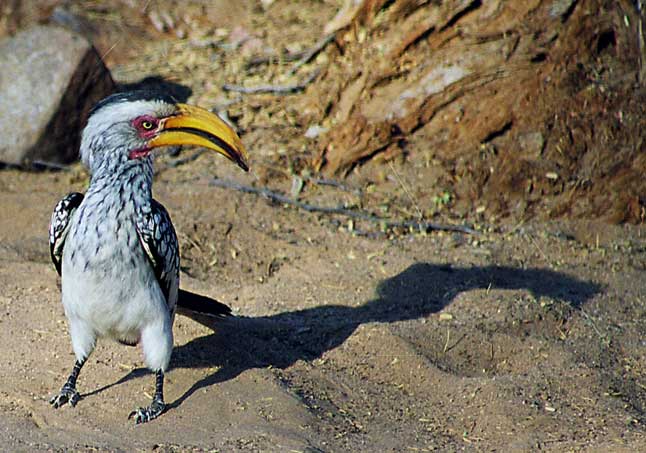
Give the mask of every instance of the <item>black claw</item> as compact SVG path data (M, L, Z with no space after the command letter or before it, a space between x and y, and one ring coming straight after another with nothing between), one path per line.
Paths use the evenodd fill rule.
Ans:
M80 399L80 396L76 388L65 384L58 395L54 395L50 400L50 404L56 409L68 403L73 407L77 404Z
M152 404L148 407L142 408L141 407L133 411L129 414L128 419L134 418L136 424L140 424L148 422L160 416L164 412L166 407L165 403L161 400L153 400Z
M80 395L76 389L76 383L78 375L86 359L76 361L73 369L67 381L63 386L59 394L54 396L50 399L50 403L56 409L69 402L69 404L73 407L77 404L80 399Z

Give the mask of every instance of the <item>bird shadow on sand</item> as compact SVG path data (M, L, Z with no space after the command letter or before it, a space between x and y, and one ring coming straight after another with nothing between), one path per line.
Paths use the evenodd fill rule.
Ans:
M426 317L447 307L459 293L475 289L525 289L536 298L547 297L565 302L575 310L601 290L599 285L546 269L521 269L503 266L459 267L418 262L395 276L381 282L376 289L376 297L360 306L326 305L260 317L233 317L218 321L204 318L200 322L214 329L214 333L200 337L174 349L171 368L219 368L215 372L197 381L168 407L178 407L198 390L232 379L248 369L270 367L284 369L300 360L312 360L342 344L363 323L390 323ZM136 369L111 386L145 374L146 370Z

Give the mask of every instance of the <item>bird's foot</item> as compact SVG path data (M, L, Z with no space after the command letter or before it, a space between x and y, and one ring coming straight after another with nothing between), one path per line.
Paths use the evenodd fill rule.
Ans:
M133 411L129 414L128 419L134 418L136 424L140 424L148 422L158 417L165 411L166 407L165 403L160 399L154 399L151 405L147 407L143 408L141 407Z
M80 395L74 386L66 383L62 388L59 394L54 396L50 399L50 403L56 409L62 406L68 402L73 408L80 399Z

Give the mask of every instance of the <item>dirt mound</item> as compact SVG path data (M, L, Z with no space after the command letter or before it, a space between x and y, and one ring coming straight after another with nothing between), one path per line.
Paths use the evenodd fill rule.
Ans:
M601 217L612 222L643 222L646 187L642 175L646 168L644 157L646 88L639 84L639 15L628 3L597 0L576 1L486 2L456 0L447 2L365 1L354 9L344 10L327 26L339 28L332 62L303 103L315 122L329 122L330 133L322 139L317 167L328 173L343 173L375 156L388 160L406 150L413 161L428 153L445 170L444 185L452 187L458 202L486 206L489 215L522 217ZM409 146L411 135L427 137Z

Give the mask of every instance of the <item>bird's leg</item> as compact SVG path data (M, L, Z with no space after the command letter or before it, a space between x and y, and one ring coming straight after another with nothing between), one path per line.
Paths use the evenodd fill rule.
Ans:
M50 399L50 402L56 409L68 402L71 406L75 406L80 399L80 396L76 388L76 382L80 371L86 360L85 357L84 359L76 361L73 369L66 382L59 393Z
M150 406L143 408L139 408L136 410L131 412L128 417L129 419L134 417L136 425L137 424L145 423L154 419L161 415L164 411L166 407L163 396L163 389L164 375L163 371L160 370L156 372L156 384L154 397Z

